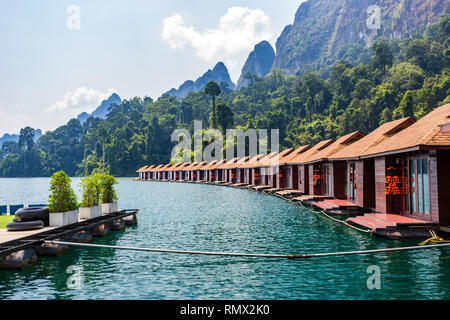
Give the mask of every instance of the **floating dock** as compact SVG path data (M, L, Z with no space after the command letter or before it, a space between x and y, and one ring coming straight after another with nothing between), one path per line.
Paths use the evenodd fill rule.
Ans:
M95 228L107 225L107 229L118 230L125 224L137 224L137 219L138 209L132 210L123 210L107 214L94 218L80 221L75 223L60 227L53 228L49 227L43 229L31 231L2 232L0 239L0 268L10 268L8 264L8 259L12 257L16 254L22 252L26 253L42 246L47 241L58 239L69 239L72 237L78 240L76 236L83 233L86 235ZM23 267L27 267L28 262L24 261ZM22 268L19 260L18 267L11 268ZM92 239L92 235L89 236L85 239ZM121 222L121 226L118 226L117 221ZM107 233L101 233L99 234L106 235ZM33 251L32 255L37 256ZM32 261L33 266L36 261Z

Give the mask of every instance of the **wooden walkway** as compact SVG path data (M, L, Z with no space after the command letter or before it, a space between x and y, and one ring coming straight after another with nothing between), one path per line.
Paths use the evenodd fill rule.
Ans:
M362 216L358 217L354 217L347 219L347 222L370 229L374 231L389 230L395 230L401 227L416 227L420 226L424 227L433 225L433 223L431 222L417 219L394 214L376 213L367 213Z
M48 231L54 229L51 227L44 227L44 228L36 230L24 231L15 231L13 232L6 229L0 229L0 245L3 243L19 239L25 237L26 237Z

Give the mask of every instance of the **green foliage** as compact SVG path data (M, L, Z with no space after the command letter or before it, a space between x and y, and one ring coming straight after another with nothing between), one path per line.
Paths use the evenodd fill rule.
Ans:
M50 193L48 205L50 212L65 212L75 210L77 207L77 198L70 184L71 180L66 174L65 172L61 170L53 174L50 184Z
M118 199L116 191L114 187L114 185L118 183L115 177L112 176L105 173L97 173L95 174L96 178L96 181L98 181L99 191L100 189L100 197L101 203L111 203Z
M82 192L82 196L81 207L90 207L99 205L100 193L100 182L99 184L100 174L94 174L81 179L80 185Z
M177 143L171 141L171 133L176 129L185 129L192 133L194 120L200 120L214 128L223 130L235 128L280 129L280 147L284 148L316 143L324 139L337 138L345 134L358 130L368 133L383 123L408 116L419 119L437 107L450 102L450 82L449 27L450 15L445 15L422 35L417 35L403 39L375 41L371 51L358 43L348 45L336 56L322 57L325 67L317 66L300 70L297 75L287 75L282 69L274 69L265 77L246 74L249 85L238 90L233 90L211 82L202 92L191 92L181 101L165 94L155 101L147 97L124 100L121 105L112 106L106 119L90 118L82 124L76 119L72 119L65 125L43 135L35 144L31 141L32 129L24 128L20 145L14 142L4 143L0 155L0 177L27 176L49 176L54 172L62 169L70 175L88 176L99 169L115 176L133 176L136 169L145 165L169 163L172 149ZM322 40L321 35L330 31L324 27L311 34L310 43L298 41L292 55L315 60L318 54L314 49Z

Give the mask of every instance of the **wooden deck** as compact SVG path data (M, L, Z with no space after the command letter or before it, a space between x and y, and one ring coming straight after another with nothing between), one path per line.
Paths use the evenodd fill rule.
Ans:
M362 216L350 218L346 221L352 224L369 229L375 232L386 231L397 231L402 228L407 229L410 227L429 227L434 225L432 222L408 217L400 215L395 214L375 213L367 213Z
M53 227L44 227L44 228L36 230L24 231L9 231L6 229L0 229L0 244L18 239L29 236L54 229Z
M276 192L276 194L284 197L301 196L302 194L303 193L299 190L287 189L283 189L280 191Z

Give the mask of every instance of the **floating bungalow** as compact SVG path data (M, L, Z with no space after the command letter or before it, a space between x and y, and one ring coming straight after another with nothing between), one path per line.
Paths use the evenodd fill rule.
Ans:
M358 130L342 137L336 141L332 139L324 140L313 146L307 145L295 149L289 149L264 155L260 154L252 157L234 158L229 160L173 165L146 166L138 170L139 180L165 180L205 182L250 187L255 190L275 193L286 198L308 204L334 215L348 216L347 222L357 226L370 229L378 235L390 238L422 238L430 235L429 228L438 228L450 233L450 191L446 184L450 177L450 103L434 110L418 121L410 117L386 123L366 135Z

